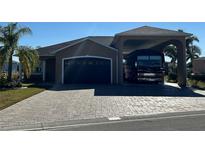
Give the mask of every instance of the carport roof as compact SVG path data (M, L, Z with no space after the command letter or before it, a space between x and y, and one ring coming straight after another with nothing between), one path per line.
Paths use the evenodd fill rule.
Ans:
M112 42L114 37L110 36L90 36L86 37L70 41L57 44L44 47L37 49L37 52L38 50L40 56L54 56L56 52L66 47L73 45L82 41L90 39L88 40L90 40L98 43L105 46L110 47L110 45Z
M118 33L117 32L116 36L182 36L184 37L192 35L192 34L179 31L170 30L166 29L159 28L147 26L142 26L144 27L141 27L129 30L124 32Z

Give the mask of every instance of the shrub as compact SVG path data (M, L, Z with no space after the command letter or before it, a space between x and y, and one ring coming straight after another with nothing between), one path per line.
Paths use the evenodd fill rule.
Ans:
M21 82L17 82L16 85L16 87L22 87L22 83Z
M22 83L18 81L10 81L12 82L7 82L6 85L3 86L6 88L10 88L21 87L22 85Z
M19 73L15 72L17 73L12 73L12 78L14 81L18 81L19 79Z
M16 80L14 80L10 82L7 81L7 74L5 73L1 73L0 76L0 88L9 88L22 87L22 83L20 81Z
M168 81L173 82L177 82L177 74L172 72L171 72L169 73L168 74Z
M7 74L5 73L1 73L0 76L0 87L2 87L6 85L7 83Z
M201 89L205 89L205 82L199 81L198 80L197 87Z
M192 80L205 81L205 74L192 74L188 75L188 77Z
M23 81L27 83L32 83L30 82L35 83L42 83L43 82L42 77L43 79L42 74L33 74L29 77L31 78L26 79L28 78L24 78L24 80Z
M193 80L189 79L188 82L188 84L192 87L205 90L205 82L196 80Z

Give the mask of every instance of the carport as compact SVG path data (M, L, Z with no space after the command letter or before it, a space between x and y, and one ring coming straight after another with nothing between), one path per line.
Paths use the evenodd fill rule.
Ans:
M177 68L178 82L179 86L183 87L186 86L186 38L192 35L192 34L179 31L175 31L145 26L138 28L134 29L124 32L116 34L112 44L114 46L119 49L119 74L118 72L119 79L119 83L123 84L123 64L122 60L124 55L132 52L136 50L145 49L154 49L163 52L164 48L168 45L172 44L176 46L178 54L177 55L177 59L178 63Z

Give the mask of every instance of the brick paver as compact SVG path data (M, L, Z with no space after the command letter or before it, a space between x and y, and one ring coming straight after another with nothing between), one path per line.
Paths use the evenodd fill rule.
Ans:
M205 110L205 95L195 93L188 89L180 90L179 88L168 86L145 85L127 86L102 86L98 85L93 87L83 86L71 86L57 87L52 90L48 90L24 100L10 107L0 111L0 127L18 125L26 125L30 124L72 120L100 118L107 117L115 117L132 116L152 114L175 112L194 111Z

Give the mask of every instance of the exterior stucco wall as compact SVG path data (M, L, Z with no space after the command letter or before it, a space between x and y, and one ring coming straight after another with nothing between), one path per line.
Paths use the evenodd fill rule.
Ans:
M205 60L193 60L193 73L198 74L205 74L205 66L204 68L205 64Z
M45 73L45 81L47 82L51 82L51 83L55 82L55 58L50 59L52 58L48 59L46 59L45 62L45 68L46 66Z
M65 58L69 58L79 56L95 56L100 57L111 58L112 60L112 83L115 84L117 83L117 75L118 69L117 67L118 51L110 48L104 47L106 46L101 45L89 40L87 40L72 46L68 48L66 48L60 51L56 54L56 83L62 84L62 71L63 59Z

